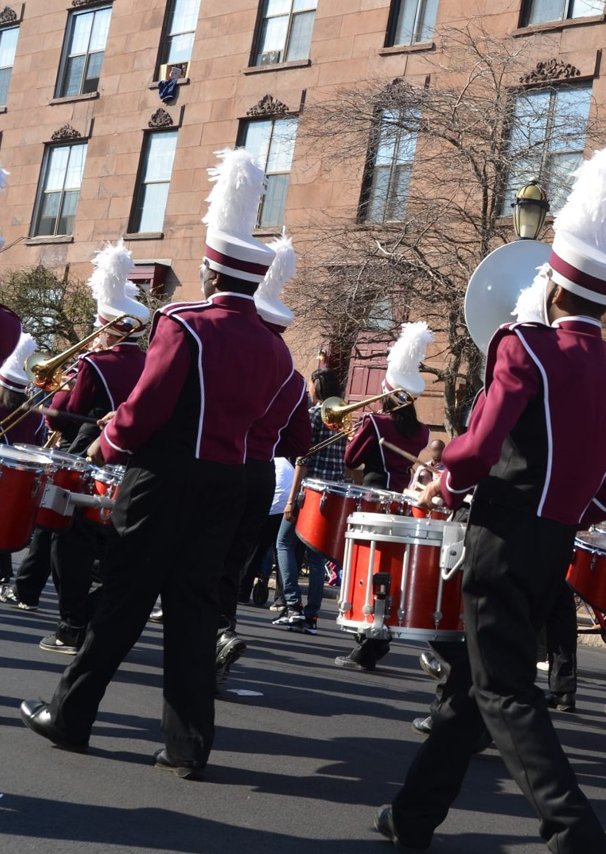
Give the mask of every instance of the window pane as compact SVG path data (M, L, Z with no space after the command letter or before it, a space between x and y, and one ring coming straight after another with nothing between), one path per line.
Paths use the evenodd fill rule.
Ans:
M56 228L56 234L61 235L68 235L73 233L77 208L80 194L79 190L67 192L64 196L63 207Z
M420 42L430 40L433 36L436 21L438 6L438 0L425 0L424 7L418 19L416 29L415 40Z
M73 16L73 21L71 41L69 49L69 54L85 54L88 50L94 15L94 13L85 13Z
M103 9L95 13L89 50L91 51L101 51L105 50L111 19L111 9Z
M547 159L546 170L545 187L550 205L550 212L554 214L558 213L565 203L572 188L573 181L572 174L581 164L582 153L576 154L552 155Z
M104 56L104 52L98 52L89 56L88 66L84 83L81 91L84 93L97 91L100 74Z
M6 105L8 97L8 91L12 69L9 68L5 69L0 69L0 106Z
M567 0L532 0L529 4L529 10L526 22L529 25L546 21L557 20L563 18L566 12L566 6Z
M317 0L294 0L293 5L293 12L308 11L315 11L317 8Z
M175 0L173 7L173 11L169 31L170 34L191 32L196 31L199 13L200 0Z
M253 157L259 166L264 170L266 170L270 135L272 128L272 122L268 120L257 121L249 122L246 127L246 131L244 141L244 147Z
M84 54L76 57L72 58L67 61L64 84L61 95L66 96L80 94L86 57Z
M289 181L289 175L275 175L268 177L267 188L265 195L262 201L262 205L259 223L261 227L280 225L283 223L284 215L284 210Z
M396 24L394 36L394 44L411 44L413 41L413 36L418 0L400 0L400 7Z
M144 182L157 181L170 181L173 165L175 153L177 132L175 131L152 134L148 135L147 161L144 178Z
M554 107L554 125L549 143L549 148L557 150L583 150L585 143L585 131L591 103L592 93L590 87L564 87L556 91Z
M13 67L15 56L18 38L19 28L17 27L0 31L0 68L4 68Z
M274 121L274 130L271 141L266 169L267 172L285 172L290 171L294 150L297 128L298 123L296 119L285 119Z
M373 171L373 175L371 187L369 193L369 199L365 219L375 222L379 222L383 221L388 194L389 183L390 167L376 167Z
M604 10L604 0L574 0L572 4L572 8L569 16L573 18L588 16L593 16L602 14Z
M286 59L290 61L308 58L310 49L313 27L315 16L315 12L309 12L297 15L293 18Z
M291 0L267 0L266 6L264 14L265 16L289 14L291 10Z
M261 30L258 53L260 58L261 54L271 51L284 51L288 26L288 16L274 18L264 21Z
M512 128L510 138L510 151L526 150L533 146L543 145L546 135L550 96L550 92L536 92L522 94L516 99L512 119Z
M69 158L69 146L54 147L50 152L49 161L45 184L45 191L63 190L67 166Z
M44 194L42 201L40 220L36 233L40 235L50 235L54 234L55 225L60 203L60 193Z
M166 59L166 63L176 64L190 61L192 55L195 36L194 32L175 36L170 39L169 47Z
M143 232L159 232L163 229L164 218L170 184L167 182L158 184L149 184L144 189L138 231Z
M395 167L391 188L389 192L389 199L386 218L395 221L401 221L404 219L406 204L408 198L412 168L410 164Z
M86 157L87 145L76 145L68 149L69 153L69 158L65 178L65 190L79 189L81 185Z

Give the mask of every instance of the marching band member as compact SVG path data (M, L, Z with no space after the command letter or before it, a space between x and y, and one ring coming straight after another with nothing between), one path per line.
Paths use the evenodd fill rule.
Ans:
M118 462L128 457L128 466L113 513L105 581L101 601L89 627L82 648L62 678L51 702L23 701L22 719L34 732L70 750L85 751L101 699L113 674L141 633L159 592L162 596L164 616L164 705L162 724L165 747L155 754L155 766L184 778L200 777L213 744L216 640L219 616L218 589L220 574L244 506L246 440L250 424L262 417L292 371L292 362L282 343L263 325L255 309L253 294L273 259L273 251L252 236L265 175L244 149L221 151L221 165L210 173L216 181L210 195L203 277L206 301L168 305L156 313L144 371L137 386L88 451L95 462Z
M430 432L427 426L418 421L413 403L409 401L403 407L401 399L395 394L384 402L382 414L367 414L345 451L345 464L351 468L364 464L364 485L401 492L410 482L412 462L379 442L383 438L391 444L416 457L428 443ZM426 350L433 337L426 323L422 322L402 324L401 334L390 350L387 361L387 369L383 385L386 391L402 388L415 399L424 391L425 382L418 370L425 357ZM386 655L390 646L389 640L370 639L363 635L357 635L357 646L346 656L335 657L336 666L359 670L374 670L378 660Z
M0 421L8 417L26 401L26 390L30 381L24 370L24 362L36 349L36 343L32 336L22 332L17 346L0 368ZM0 444L11 444L22 443L36 445L43 445L46 434L46 430L43 416L37 412L29 412L11 427L10 423L0 434ZM12 576L12 561L10 552L0 552L0 602L6 602L11 591L10 580Z
M606 309L606 191L606 149L580 167L571 196L554 223L555 236L549 261L537 276L546 323L506 324L496 331L488 347L484 393L477 399L466 433L452 441L444 453L445 470L440 481L427 486L421 498L427 503L440 492L448 507L458 508L465 493L477 483L467 530L463 590L468 662L452 664L458 686L437 710L428 739L419 750L393 803L378 809L375 828L395 844L411 850L426 850L460 789L474 744L485 724L510 772L540 817L540 832L552 853L575 854L606 851L606 836L578 783L551 722L544 694L535 684L537 633L544 623L570 562L577 528L606 517L606 446L603 441L606 428L606 347L601 337L601 319ZM578 471L576 448L596 448L592 466Z
M246 454L246 498L245 508L224 565L219 588L220 596L221 618L217 643L217 680L222 683L229 668L245 651L247 644L236 634L237 606L240 580L252 555L260 531L270 512L275 488L274 456L279 443L288 443L294 456L301 455L310 448L311 429L306 408L306 384L304 378L294 368L262 418L252 424L247 437ZM267 244L276 254L266 275L254 294L256 308L262 321L276 336L287 354L289 350L281 337L294 318L293 312L279 299L283 287L294 275L296 268L296 258L291 239L283 236Z
M100 348L80 356L73 386L67 393L59 392L53 397L53 406L67 413L98 418L115 409L129 396L142 372L146 356L137 343L149 319L149 309L133 297L137 289L127 279L134 266L131 253L120 240L116 245L109 244L93 258L94 270L89 282L97 303L97 325L103 325L125 314L131 317L99 335ZM82 641L90 614L89 591L96 554L105 531L76 510L72 524L67 530L53 534L51 544L51 562L57 588L60 620L57 629L40 641L40 649L74 655ZM82 424L70 448L70 453L83 454L100 432L96 425ZM62 429L66 422L59 416L49 419L52 429ZM131 318L137 319L140 325L137 329Z

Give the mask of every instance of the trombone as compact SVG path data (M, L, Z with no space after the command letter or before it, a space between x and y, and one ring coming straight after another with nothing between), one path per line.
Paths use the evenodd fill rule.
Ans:
M84 350L87 344L92 341L101 333L121 324L129 324L127 329L119 330L117 345L135 332L140 331L145 325L141 320L133 315L124 313L95 330L84 338L61 353L53 357L45 359L43 353L39 351L35 352L29 356L24 365L25 372L34 386L46 392L44 396L34 404L27 400L0 421L0 437L6 435L7 431L22 421L30 411L43 404L57 392L66 386L72 378L62 381L62 376L68 371L75 367L76 362L66 370L65 366L72 357Z
M352 433L357 424L353 425L352 413L373 403L394 396L399 402L391 411L396 411L410 405L414 404L416 398L403 388L399 387L352 404L348 404L340 398L335 396L327 398L321 405L321 419L327 428L338 431L332 436L327 438L313 446L307 453L296 460L296 465L303 465L313 455Z

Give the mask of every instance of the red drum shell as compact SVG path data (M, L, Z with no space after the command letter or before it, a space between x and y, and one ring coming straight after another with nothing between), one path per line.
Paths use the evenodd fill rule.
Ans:
M343 575L338 622L344 630L362 633L373 625L375 601L372 589L372 577L378 572L390 574L390 582L384 623L390 630L392 637L408 640L462 640L464 636L462 590L462 572L458 571L447 581L442 581L440 563L443 522L429 520L425 522L393 516L374 516L370 514L356 514L350 518L346 538L351 544L346 553ZM457 523L446 523L459 525L462 540L465 527ZM405 569L406 554L409 561Z
M575 552L567 573L566 579L571 588L585 601L594 608L606 612L606 533L598 532L582 532L575 540Z
M20 550L28 545L34 527L37 508L44 487L47 464L44 458L21 450L15 450L12 446L0 447L0 506L3 510L0 514L0 550L12 552Z
M30 445L18 445L25 450L32 451L36 450L49 461L53 468L48 480L57 487L79 494L87 492L89 464L83 457L54 449L38 449ZM66 530L72 523L72 515L66 516L52 510L39 506L36 516L35 525L52 531Z
M451 510L434 507L430 509L420 507L416 505L411 505L411 515L415 518L423 519L424 518L442 521L446 521L451 514Z
M94 474L91 480L91 487L90 491L92 495L106 496L115 500L117 499L124 470L122 466L108 466ZM94 507L85 507L82 512L86 518L95 523L106 526L111 522L112 508Z
M296 531L299 538L307 545L312 547L330 559L340 564L343 560L347 519L350 514L357 511L370 512L377 512L380 506L380 500L371 490L349 484L309 479L302 481L302 497L296 522Z
M377 512L393 515L402 516L410 516L412 507L410 499L401 493L380 489L371 489L373 496L379 498L380 504Z

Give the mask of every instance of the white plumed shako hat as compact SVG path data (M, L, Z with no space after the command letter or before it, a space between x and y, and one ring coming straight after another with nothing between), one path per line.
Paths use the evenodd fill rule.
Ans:
M30 382L30 378L26 375L25 368L25 362L35 351L38 348L35 340L29 333L22 333L19 339L17 346L0 367L0 386L12 391L23 392Z
M259 203L265 187L265 174L244 148L220 150L217 154L220 161L218 165L207 170L214 185L207 199L210 208L202 220L207 227L204 261L212 269L235 278L257 283L262 281L274 257L274 251L251 235L256 225Z
M279 299L285 284L294 276L296 269L296 256L291 239L284 234L268 244L275 254L274 258L264 278L254 294L255 305L260 316L267 322L282 327L288 327L294 319L294 313Z
M590 301L606 306L606 148L594 153L591 159L584 161L575 173L575 182L567 201L554 222L555 235L549 262L551 270L550 275L553 282L574 294Z
M137 286L127 279L134 267L131 253L124 245L124 241L120 240L115 244L108 244L94 256L92 263L95 269L89 280L89 284L97 303L97 324L102 325L126 313L136 318L145 326L149 322L150 310L135 298L139 292ZM145 333L145 328L134 331L130 337L139 337Z
M427 347L433 340L433 335L425 321L420 321L402 324L400 336L390 349L387 360L387 369L383 385L386 391L392 390L401 387L414 396L420 395L425 387L425 382L419 371L420 365L425 358Z

